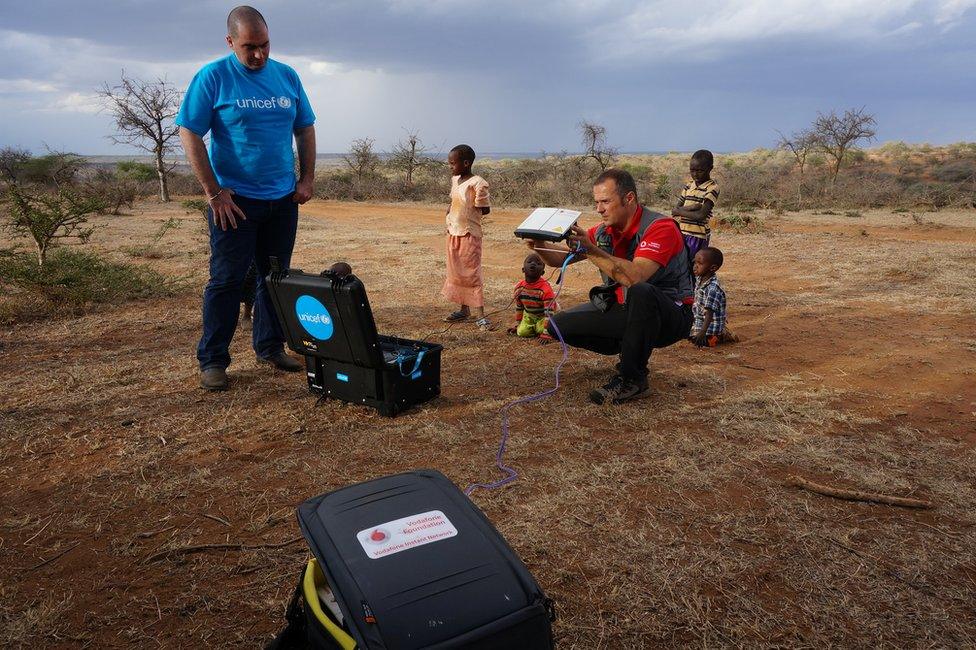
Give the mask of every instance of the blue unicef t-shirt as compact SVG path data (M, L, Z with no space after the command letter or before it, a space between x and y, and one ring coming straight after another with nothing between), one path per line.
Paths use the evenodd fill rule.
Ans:
M292 147L293 131L314 124L315 117L297 73L289 66L270 59L260 71L249 70L232 54L204 66L190 82L175 123L202 137L209 131L211 135L210 160L218 183L245 197L268 200L280 198L295 190L294 156Z

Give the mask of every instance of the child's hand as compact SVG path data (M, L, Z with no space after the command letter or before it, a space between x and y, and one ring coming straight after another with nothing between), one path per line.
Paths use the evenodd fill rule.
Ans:
M517 334L517 325L512 325L507 329L507 333L511 335L513 335Z
M707 347L707 338L705 330L697 333L694 333L689 337L692 343L699 347Z

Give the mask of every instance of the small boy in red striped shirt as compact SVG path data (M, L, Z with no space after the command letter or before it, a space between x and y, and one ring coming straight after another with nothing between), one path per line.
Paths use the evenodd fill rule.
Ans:
M515 286L514 299L516 305L515 322L507 331L511 334L516 334L521 337L537 337L545 341L552 340L546 332L548 317L556 308L554 292L550 284L543 276L545 264L538 254L532 252L524 260L522 270L525 278Z

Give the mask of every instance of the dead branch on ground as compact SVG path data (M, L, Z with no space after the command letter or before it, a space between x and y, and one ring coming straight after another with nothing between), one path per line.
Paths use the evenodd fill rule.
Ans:
M302 540L304 538L300 536L279 543L248 545L237 543L206 544L186 546L162 550L151 555L142 561L142 564L149 564L159 559L173 555L183 555L214 550L231 550L248 551L262 549L273 549L282 548L290 545Z
M788 484L819 494L845 500L878 503L902 507L921 509L929 509L935 507L932 502L918 499L870 493L862 491L838 488L818 484L795 475L788 480Z

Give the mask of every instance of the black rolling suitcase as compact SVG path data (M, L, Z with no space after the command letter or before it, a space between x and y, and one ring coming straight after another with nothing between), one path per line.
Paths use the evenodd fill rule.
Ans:
M289 348L305 357L309 390L324 396L373 407L383 415L392 416L440 394L440 345L378 334L364 285L355 275L340 275L327 271L318 275L306 274L299 269L275 270L267 277L267 284Z
M314 556L304 573L288 611L289 626L271 645L276 648L332 648L368 650L383 649L551 650L552 646L551 621L555 618L551 604L525 566L484 515L453 483L436 470L419 470L357 484L307 500L298 509L299 524Z

